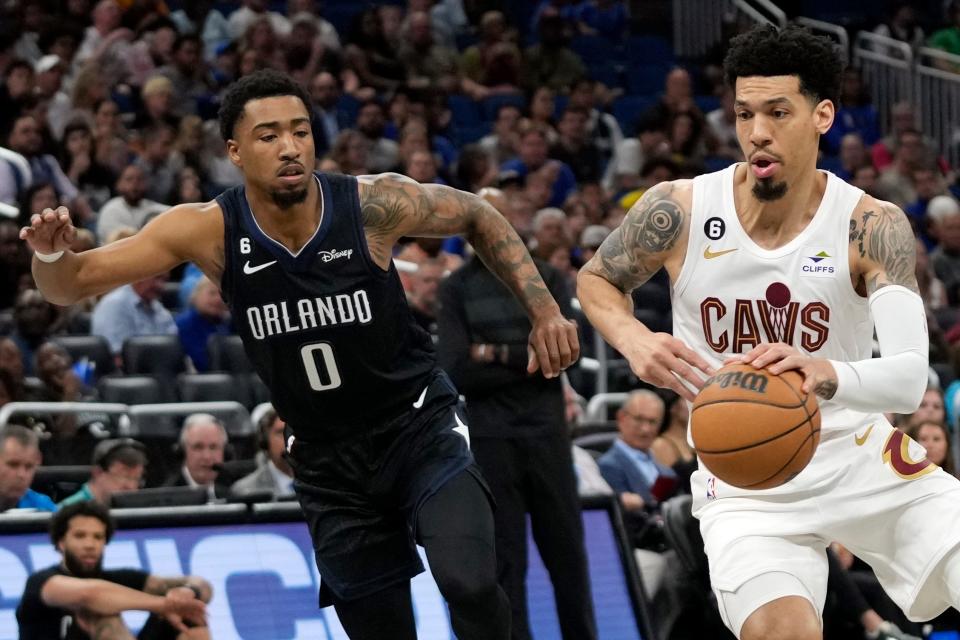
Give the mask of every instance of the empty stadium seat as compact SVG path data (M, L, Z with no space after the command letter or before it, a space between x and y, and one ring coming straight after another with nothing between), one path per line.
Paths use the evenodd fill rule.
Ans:
M150 376L127 376L117 375L102 378L98 384L101 400L105 402L127 404L150 404L162 402L164 398L158 381Z
M186 373L180 375L177 380L178 395L182 402L236 401L246 406L250 405L248 383L228 373Z
M137 336L129 338L125 341L122 350L122 355L124 370L127 374L146 374L157 378L166 401L173 401L175 397L175 377L185 369L185 355L178 335L158 335L156 336Z
M208 340L207 347L209 359L209 370L233 373L251 373L253 368L245 352L240 335L212 335Z
M257 374L251 373L247 378L250 391L250 398L251 406L255 406L267 402L271 402L271 395L269 390L266 385Z
M603 432L590 434L578 437L573 440L573 444L589 451L593 451L602 453L607 451L614 443L618 435L616 431L611 432Z
M64 348L68 353L73 361L77 362L84 358L95 365L95 374L97 378L108 374L114 371L114 357L105 338L97 335L68 335L51 338L54 342Z

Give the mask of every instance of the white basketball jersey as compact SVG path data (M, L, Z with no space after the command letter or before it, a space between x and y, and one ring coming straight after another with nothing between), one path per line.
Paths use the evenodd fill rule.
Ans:
M785 342L812 356L843 361L854 361L871 358L873 326L866 299L858 295L852 286L848 260L849 220L863 193L830 173L820 207L805 229L786 245L769 251L755 244L740 224L734 201L734 174L737 164L722 171L703 175L693 179L692 211L687 252L680 274L673 286L673 334L717 367L729 356L746 352L762 342ZM860 425L867 416L821 399L823 438Z

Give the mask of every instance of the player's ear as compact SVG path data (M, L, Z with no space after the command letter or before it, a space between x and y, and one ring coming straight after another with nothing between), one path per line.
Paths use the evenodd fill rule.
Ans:
M227 149L227 154L233 164L238 167L242 167L242 162L239 155L239 146L236 140L232 139L232 138L226 141Z
M821 101L814 107L813 114L814 124L817 131L820 135L824 135L831 127L833 123L835 115L835 104L830 100L825 99Z

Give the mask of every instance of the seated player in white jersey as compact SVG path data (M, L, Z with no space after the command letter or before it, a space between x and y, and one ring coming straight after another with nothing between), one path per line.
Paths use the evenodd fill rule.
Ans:
M744 640L820 639L828 569L825 547L835 539L872 566L885 589L911 620L929 619L960 602L960 483L927 460L921 447L891 427L881 412L911 412L919 405L927 381L928 345L924 311L914 274L915 240L903 212L816 168L819 139L833 124L842 66L830 41L798 28L759 27L732 40L725 62L725 78L735 91L738 140L747 160L718 173L661 184L647 191L580 273L577 294L591 322L627 359L639 378L692 399L706 376L733 359L778 373L791 369L803 372L805 390L816 392L822 413L822 440L809 466L784 485L768 490L740 490L714 478L702 464L693 477L694 513L700 520L713 586L725 624ZM672 282L674 335L652 332L634 318L629 292L664 267ZM870 345L875 324L882 356L872 359ZM884 637L898 637L891 628Z

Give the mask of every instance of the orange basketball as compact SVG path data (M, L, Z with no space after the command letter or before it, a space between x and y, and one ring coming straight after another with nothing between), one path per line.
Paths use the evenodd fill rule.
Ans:
M812 458L820 439L820 413L815 395L802 393L803 376L798 371L788 371L778 376L768 371L741 364L733 364L722 368L706 382L694 401L691 412L691 434L697 454L712 474L728 484L745 489L765 489L782 485L802 471Z

